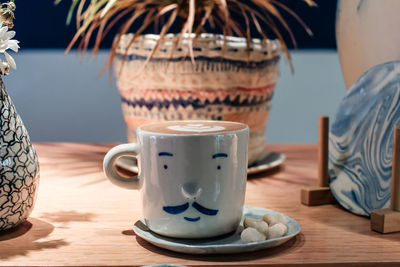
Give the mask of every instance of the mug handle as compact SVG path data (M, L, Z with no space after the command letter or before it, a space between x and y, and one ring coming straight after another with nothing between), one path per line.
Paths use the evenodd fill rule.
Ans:
M132 143L128 144L122 144L115 147L108 151L104 158L103 164L104 172L107 178L114 184L120 187L128 189L140 189L139 179L138 175L133 176L127 178L120 175L116 170L116 163L117 159L123 156L135 157L136 159L140 151L140 145L136 143Z

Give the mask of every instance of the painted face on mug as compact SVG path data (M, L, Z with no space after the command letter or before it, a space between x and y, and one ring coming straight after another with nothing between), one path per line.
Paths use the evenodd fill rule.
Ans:
M192 137L176 139L164 138L150 138L150 155L151 161L150 166L147 170L150 174L149 182L160 187L159 194L152 194L153 199L158 198L159 207L152 207L159 209L164 220L182 221L192 224L204 221L212 221L230 211L229 202L233 197L232 192L236 192L231 188L243 188L243 186L234 183L232 177L238 174L234 171L238 160L237 155L236 146L231 146L236 136L228 137L226 135L220 139L201 137L201 144L197 139Z
M180 205L172 206L163 206L162 208L165 212L170 214L175 215L183 213L190 208L195 209L199 214L195 217L190 217L184 216L183 219L190 222L196 222L200 220L202 216L216 216L218 213L218 209L214 209L206 207L201 204L201 196L203 189L195 183L188 183L181 186L181 193L184 198L188 201ZM216 153L209 156L216 161L220 158L229 158L228 154L224 153ZM173 162L174 153L166 152L159 152L158 157L171 157ZM217 172L223 172L221 165L217 162ZM168 165L164 163L163 167L166 171L168 169ZM212 163L210 167L216 167Z
M235 230L242 215L246 178L248 129L241 125L220 123L213 124L209 123L203 124L197 122L181 123L173 124L172 122L145 127L138 134L141 147L139 162L141 189L144 216L147 226L154 232L176 237L191 238L213 236Z

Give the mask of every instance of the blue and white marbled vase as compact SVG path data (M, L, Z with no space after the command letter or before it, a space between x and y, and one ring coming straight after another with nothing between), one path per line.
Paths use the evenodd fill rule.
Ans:
M335 197L342 206L354 213L368 216L372 210L388 207L390 203L390 192L392 167L393 135L393 129L395 125L400 125L400 61L393 61L373 67L364 74L350 89L340 105L330 132L329 151L329 164L330 186Z

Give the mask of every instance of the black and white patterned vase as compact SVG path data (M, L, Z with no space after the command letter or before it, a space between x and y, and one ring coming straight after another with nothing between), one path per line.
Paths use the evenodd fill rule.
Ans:
M33 209L37 194L39 179L39 164L37 155L26 130L20 117L17 113L13 104L5 89L2 79L0 77L0 121L1 125L0 132L0 223L0 230L10 229L27 219Z

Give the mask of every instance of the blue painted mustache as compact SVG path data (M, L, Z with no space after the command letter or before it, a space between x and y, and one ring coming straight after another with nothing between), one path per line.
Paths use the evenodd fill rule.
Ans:
M188 209L189 207L189 203L185 203L185 204L177 206L164 206L163 209L166 212L174 215L182 213ZM218 212L218 210L210 209L205 207L201 205L196 202L195 201L192 205L193 209L194 208L201 213L202 213L209 216L215 216Z
M209 209L201 205L196 202L195 201L192 205L192 207L199 211L200 212L206 215L213 216L215 216L218 212L218 210Z
M185 204L177 206L164 206L163 209L166 212L174 215L179 214L183 212L189 208L189 203L185 203Z

